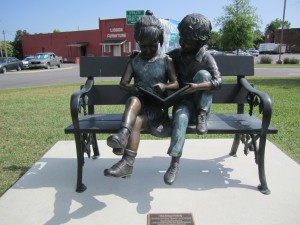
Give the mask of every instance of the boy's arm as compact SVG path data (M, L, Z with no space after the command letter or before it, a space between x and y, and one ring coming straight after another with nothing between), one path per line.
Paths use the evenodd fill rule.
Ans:
M207 54L206 54L203 59L205 64L206 64L206 69L211 75L211 80L209 81L204 82L200 83L188 83L190 84L190 88L186 90L183 94L189 94L198 91L202 91L209 90L218 89L221 87L222 83L222 78L217 66L217 65L214 59L211 55Z

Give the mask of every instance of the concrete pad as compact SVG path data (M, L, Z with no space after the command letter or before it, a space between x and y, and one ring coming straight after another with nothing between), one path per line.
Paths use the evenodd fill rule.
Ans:
M114 156L106 145L105 141L99 141L102 156L96 160L86 158L86 163L84 167L84 182L87 186L87 190L80 194L75 192L76 172L76 156L75 145L73 141L59 141L11 188L0 198L0 216L2 225L39 225L43 224L54 225L58 224L137 225L147 224L147 214L152 213L192 213L196 224L227 225L298 225L300 220L300 192L298 188L300 184L300 166L284 154L272 142L267 142L266 151L266 171L268 184L272 195L264 195L257 191L258 179L258 172L253 153L245 156L241 145L237 157L228 156L233 139L210 139L196 140L190 139L185 142L184 152L178 177L174 185L170 186L164 184L163 177L171 159L166 153L170 140L141 140L138 156L135 163L134 172L130 179L124 179L108 178L103 175L103 170L118 161L120 157Z

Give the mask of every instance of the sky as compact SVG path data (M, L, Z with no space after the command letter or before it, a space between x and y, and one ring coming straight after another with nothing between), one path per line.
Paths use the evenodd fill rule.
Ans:
M98 19L125 18L127 10L145 10L150 9L156 17L166 19L173 19L179 21L186 15L192 13L200 13L208 17L211 21L213 26L213 30L218 31L219 27L215 24L217 18L224 15L224 7L232 3L231 0L130 0L53 0L49 1L33 0L28 1L20 0L15 0L11 1L5 1L1 3L0 26L0 41L4 40L13 41L17 30L26 30L29 34L42 33L52 33L56 28L62 32L82 30L93 30L99 28ZM267 24L278 18L283 19L284 0L250 0L250 4L256 9L256 14L261 18L260 30L264 31ZM291 28L300 28L300 0L286 0L285 20L291 22Z

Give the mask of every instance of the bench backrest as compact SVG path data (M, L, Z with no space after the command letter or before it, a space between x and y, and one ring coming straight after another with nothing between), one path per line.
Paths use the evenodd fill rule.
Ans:
M129 57L81 57L80 62L80 77L121 77L125 69ZM222 76L234 76L238 77L243 76L254 76L254 60L252 56L231 56L219 55L214 57L217 63ZM88 95L88 105L112 105L125 104L129 96L130 95L120 89L118 85L94 85ZM247 93L238 82L234 84L223 84L220 91L213 91L213 103L226 103L242 104L247 103Z
M128 59L128 57L121 56L105 57L92 57L84 56L80 58L80 77L121 77L124 72ZM223 76L254 76L254 60L253 56L248 56L226 55L215 55L214 57L217 63L219 70Z

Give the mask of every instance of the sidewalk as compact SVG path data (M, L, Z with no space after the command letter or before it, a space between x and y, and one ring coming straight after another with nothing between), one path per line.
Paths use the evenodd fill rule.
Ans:
M178 178L174 185L170 186L164 184L163 179L164 172L168 168L170 159L166 152L170 140L141 140L138 156L135 163L134 172L130 179L122 179L108 178L103 175L103 170L118 161L119 157L112 154L104 141L99 141L102 156L96 160L86 158L86 163L84 167L84 181L88 190L80 194L75 192L76 172L76 156L75 145L73 141L59 141L9 190L0 199L0 216L2 225L40 225L44 224L53 225L63 224L98 225L146 225L148 213L192 213L196 225L298 225L300 220L300 189L300 166L289 158L269 141L266 147L266 171L268 184L272 195L263 195L255 188L259 184L258 177L258 172L253 153L245 156L241 145L237 157L228 156L233 139L211 139L195 140L187 139L185 146Z

